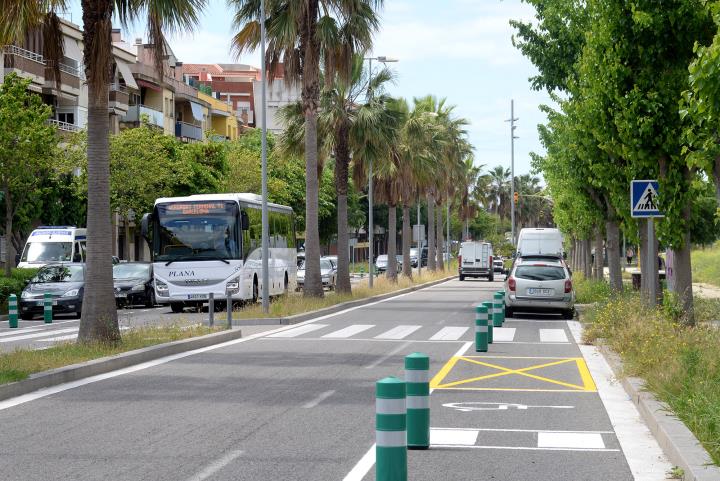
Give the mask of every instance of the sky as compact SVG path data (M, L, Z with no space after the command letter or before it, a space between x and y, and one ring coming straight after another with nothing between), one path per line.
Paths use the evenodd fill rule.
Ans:
M515 149L515 173L519 175L531 172L530 152L544 153L538 137L537 125L546 121L538 106L551 103L546 93L531 90L528 79L536 73L534 66L512 45L513 30L509 24L510 19L532 20L534 9L518 0L386 0L381 16L381 28L374 39L374 56L396 57L400 62L389 64L397 74L396 83L389 89L390 93L407 99L432 94L456 106L455 113L469 120L468 135L475 149L475 163L488 169L498 165L510 168L510 127L505 120L510 118L510 101L514 99L517 122ZM230 39L233 32L231 15L224 0L211 0L195 33L170 37L170 44L178 59L187 63L228 63L237 61L259 66L259 53L253 53L235 60L230 51ZM77 24L81 23L80 0L71 0L67 18ZM131 44L136 37L148 38L142 25L123 33L125 40Z

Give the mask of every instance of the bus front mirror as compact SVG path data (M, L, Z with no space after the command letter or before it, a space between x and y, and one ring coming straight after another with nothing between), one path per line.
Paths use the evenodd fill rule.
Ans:
M241 229L244 230L249 230L250 224L248 215L245 211L241 211Z
M143 215L141 222L141 234L145 240L149 243L150 242L149 235L149 225L152 219L152 214L148 213L147 213Z

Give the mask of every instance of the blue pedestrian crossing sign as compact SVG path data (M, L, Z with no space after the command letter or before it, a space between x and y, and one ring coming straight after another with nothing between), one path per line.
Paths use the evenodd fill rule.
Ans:
M660 211L657 204L659 185L657 180L633 180L631 183L631 217L636 218L661 217L665 216Z

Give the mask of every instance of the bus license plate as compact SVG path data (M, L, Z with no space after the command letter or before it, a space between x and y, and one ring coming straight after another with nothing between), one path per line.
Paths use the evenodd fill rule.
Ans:
M207 299L207 295L205 294L188 294L188 299L191 300L203 300Z
M528 288L527 293L528 295L543 296L549 296L554 294L554 289L542 288Z

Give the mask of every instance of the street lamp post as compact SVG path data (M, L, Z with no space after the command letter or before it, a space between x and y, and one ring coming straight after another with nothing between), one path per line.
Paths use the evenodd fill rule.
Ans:
M369 257L368 261L369 283L369 287L373 288L373 276L374 240L373 204L373 159L369 158L368 175L368 229ZM382 63L389 63L398 62L399 59L383 56L364 58L369 61L368 76L368 93L367 97L368 103L372 98L372 90L371 86L372 76L372 61L377 60Z
M266 39L265 16L265 1L261 0L260 5L261 45L261 109L262 113L261 120L261 152L262 216L261 218L262 226L262 308L264 313L269 313L269 230L268 207L267 168L267 132L266 117L267 113L266 104L266 66L265 51Z
M514 100L511 99L511 118L505 121L510 123L511 143L511 195L510 199L511 205L511 242L514 248L515 244L515 193L514 170L514 140L518 138L514 133L516 128L515 123L519 119L514 117Z

